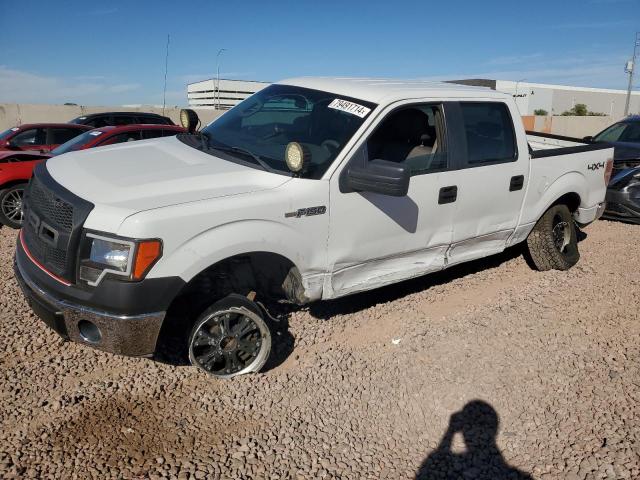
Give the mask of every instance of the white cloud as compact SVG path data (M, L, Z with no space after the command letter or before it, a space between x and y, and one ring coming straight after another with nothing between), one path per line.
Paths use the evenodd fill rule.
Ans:
M82 77L62 78L50 76L44 76L34 73L13 69L6 66L0 65L0 101L15 103L57 103L72 102L76 103L89 102L94 104L107 102L119 104L126 100L117 101L119 95L139 90L142 86L137 83L125 83L109 82L105 77Z

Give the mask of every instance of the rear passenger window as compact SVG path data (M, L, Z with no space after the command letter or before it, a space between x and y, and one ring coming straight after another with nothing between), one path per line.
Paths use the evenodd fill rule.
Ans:
M112 125L118 126L127 125L131 124L135 122L135 117L122 115L116 115L118 116L114 116Z
M163 136L163 130L159 129L155 129L153 130L143 130L142 133L142 139L149 139L158 138Z
M141 117L137 117L137 122L141 124L163 124L164 122L160 118L148 116L139 116Z
M512 119L505 104L496 102L490 103L471 102L467 103L460 103L467 144L467 163L472 166L512 161L516 160L516 142Z
M110 116L99 116L94 118L90 121L85 124L95 127L93 128L100 128L100 127L112 125L112 120Z
M52 127L51 132L51 139L49 143L59 145L64 143L82 133L84 132L79 129L53 128Z

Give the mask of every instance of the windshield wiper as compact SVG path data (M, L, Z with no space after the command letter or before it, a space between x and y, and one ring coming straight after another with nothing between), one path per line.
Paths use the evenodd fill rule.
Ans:
M210 146L210 148L226 152L233 152L242 154L247 156L253 159L263 170L271 172L275 170L258 155L248 150L241 147L235 146L230 146L217 145L213 146Z

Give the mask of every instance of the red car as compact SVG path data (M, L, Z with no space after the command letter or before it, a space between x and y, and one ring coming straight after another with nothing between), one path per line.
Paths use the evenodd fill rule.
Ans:
M0 151L0 223L15 228L20 228L23 220L22 209L22 195L36 165L50 157L73 151L120 143L175 135L179 133L187 133L184 128L173 125L132 124L123 126L108 126L86 131L56 148L48 153L44 153L36 151Z
M60 124L56 123L40 123L36 124L25 124L8 129L0 134L0 151L8 150L12 151L33 150L47 152L91 129L89 126L64 123Z

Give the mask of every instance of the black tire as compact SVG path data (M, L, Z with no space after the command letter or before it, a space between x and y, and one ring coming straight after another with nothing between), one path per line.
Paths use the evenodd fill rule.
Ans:
M271 335L270 328L260 309L255 303L240 295L232 294L215 303L201 314L195 322L188 339L188 351L190 363L212 376L225 379L248 373L255 373L261 370L271 354Z
M16 229L21 228L23 219L22 206L22 197L27 184L23 182L0 191L0 223L9 227Z
M547 210L537 223L527 239L528 250L532 261L536 269L543 271L554 269L559 270L568 270L577 263L580 257L578 248L576 227L571 213L566 205L555 205Z

